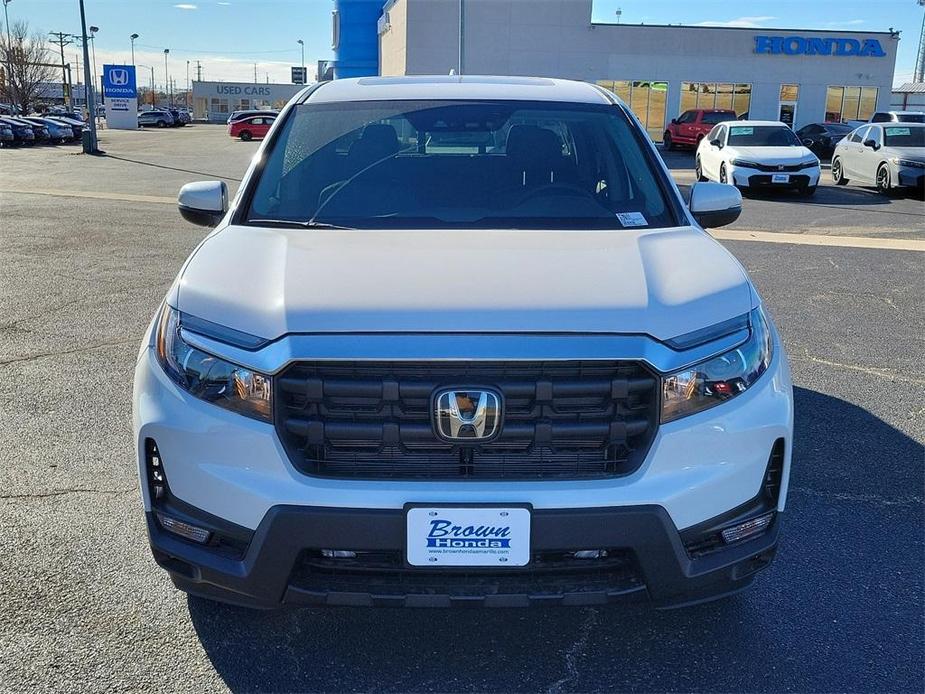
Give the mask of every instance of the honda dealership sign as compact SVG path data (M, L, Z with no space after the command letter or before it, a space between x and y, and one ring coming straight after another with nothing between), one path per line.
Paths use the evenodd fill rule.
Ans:
M119 129L137 129L137 95L135 65L104 65L102 79L103 92L105 100L107 127Z

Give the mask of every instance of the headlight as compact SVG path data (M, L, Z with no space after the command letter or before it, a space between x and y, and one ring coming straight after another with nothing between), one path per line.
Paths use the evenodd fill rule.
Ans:
M741 159L735 158L730 161L731 165L750 168L759 169L760 165L757 163Z
M813 167L820 166L820 160L817 158L813 158L808 160L807 160L800 163L801 168L809 168Z
M661 419L663 423L705 410L737 396L749 388L767 370L772 354L772 340L770 330L762 311L759 307L749 314L750 335L745 343L723 354L700 363L683 371L662 378L662 396Z
M899 158L892 158L890 161L895 164L906 167L915 168L925 168L925 162L918 161Z
M156 332L155 349L158 360L165 372L175 383L195 397L243 415L264 421L272 421L272 382L270 377L231 363L193 347L184 341L180 334L180 317L179 312L165 304L158 321Z

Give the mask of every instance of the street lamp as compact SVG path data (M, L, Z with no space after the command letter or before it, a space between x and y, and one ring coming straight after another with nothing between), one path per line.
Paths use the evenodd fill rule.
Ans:
M168 102L168 106L170 106L169 82L168 65L168 59L169 49L165 48L163 52L164 53L165 67L165 85L166 95Z
M132 64L134 67L135 63L134 48L134 43L137 38L139 38L139 34L135 33L130 35L131 47Z
M93 93L93 84L91 79L88 49L87 27L85 16L84 0L79 0L83 49L84 77L85 87L88 96L87 101L89 116L89 136L83 141L83 151L87 154L97 154L101 153L98 147L95 97Z
M8 73L8 79L10 94L9 94L11 103L15 102L14 89L12 77L12 46L7 7L12 0L3 0L5 23L7 38L7 57L9 58Z
M94 89L96 93L94 98L98 98L99 90L99 86L97 74L97 67L95 59L95 33L99 31L99 27L93 26L89 26L90 38L89 36L92 53L93 69L93 79Z
M304 70L305 65L304 52L304 40L300 39L296 41L301 47L301 66Z
M189 74L190 64L190 60L186 60L186 92L184 101L186 109L189 110L190 106L190 83Z

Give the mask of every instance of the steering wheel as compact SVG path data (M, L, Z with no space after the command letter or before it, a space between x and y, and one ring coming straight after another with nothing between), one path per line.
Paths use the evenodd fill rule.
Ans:
M534 198L545 195L579 195L593 200L597 203L597 198L591 193L585 189L577 185L566 183L549 183L528 190L520 197L516 204L518 206Z

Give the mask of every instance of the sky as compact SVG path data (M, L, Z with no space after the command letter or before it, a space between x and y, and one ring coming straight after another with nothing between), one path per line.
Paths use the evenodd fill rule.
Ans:
M165 83L164 48L169 48L167 71L179 88L185 87L189 60L191 80L196 78L196 60L201 62L203 80L254 81L255 65L258 82L289 82L289 68L302 62L298 38L305 42L305 61L311 79L317 59L331 58L331 0L85 0L87 23L100 28L95 40L97 67L105 63L130 63L130 34L140 34L135 43L135 64L153 67L157 85ZM860 31L884 31L891 27L902 32L894 84L911 81L924 10L914 0L594 0L593 21L616 22L616 10L620 7L622 24L698 24L763 28L838 29ZM12 0L7 8L11 23L23 19L40 32L80 33L79 0ZM79 62L76 45L64 49L67 62ZM139 68L139 81L146 86L150 79L150 69ZM492 0L466 0L472 3Z

